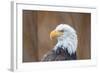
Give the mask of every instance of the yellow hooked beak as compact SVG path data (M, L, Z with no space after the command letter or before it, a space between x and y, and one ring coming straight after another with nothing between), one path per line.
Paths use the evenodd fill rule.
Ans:
M50 33L50 38L51 40L57 37L62 35L63 33L64 32L56 31L55 30Z

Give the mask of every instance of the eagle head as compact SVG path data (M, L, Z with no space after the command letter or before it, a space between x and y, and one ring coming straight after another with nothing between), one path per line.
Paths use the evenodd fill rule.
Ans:
M51 30L50 37L51 40L55 38L57 39L57 42L53 49L54 50L57 52L57 50L59 50L61 48L66 51L67 50L70 55L75 53L77 48L77 42L78 44L77 35L75 29L70 26L71 25L65 24L59 24L52 32Z

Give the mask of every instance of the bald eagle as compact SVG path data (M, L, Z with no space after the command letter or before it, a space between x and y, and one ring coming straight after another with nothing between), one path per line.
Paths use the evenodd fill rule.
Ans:
M77 58L76 52L77 48L78 40L77 41L77 36L76 32L72 27L67 24L59 24L52 32L51 30L50 37L51 40L55 38L57 39L57 43L56 44L53 48L53 49L49 51L49 52L45 54L41 60L42 61L56 61L60 60L58 61L65 60L76 60Z

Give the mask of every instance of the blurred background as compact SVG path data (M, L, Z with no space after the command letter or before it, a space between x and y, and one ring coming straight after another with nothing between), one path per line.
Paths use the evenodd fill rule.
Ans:
M40 61L40 60L43 56L45 54L54 47L57 41L55 40L51 41L49 35L52 30L56 28L57 25L62 23L63 24L68 24L73 27L76 31L78 36L78 43L77 54L78 60L89 59L91 59L91 14L89 13L83 13L67 12L63 12L47 11L35 11L27 10L23 10L23 62L31 62Z

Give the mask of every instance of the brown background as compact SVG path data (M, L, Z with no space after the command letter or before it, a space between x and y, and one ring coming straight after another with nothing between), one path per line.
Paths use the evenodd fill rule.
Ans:
M35 11L27 10L23 10L23 62L28 62L39 61L43 56L43 55L51 49L52 49L56 42L56 40L51 41L49 37L49 33L59 24L63 23L64 24L68 24L74 28L77 32L78 38L78 42L77 55L79 60L82 59L90 59L91 57L91 49L90 45L91 39L90 37L91 33L91 14L87 13L76 13L72 12L74 13L68 12L61 12L45 11Z

